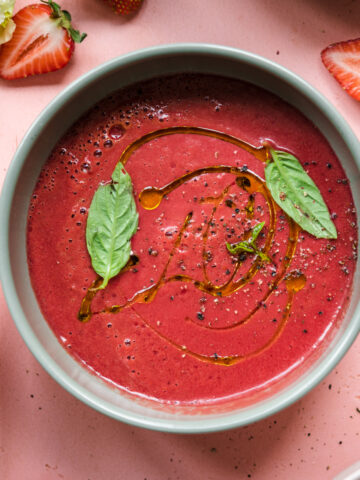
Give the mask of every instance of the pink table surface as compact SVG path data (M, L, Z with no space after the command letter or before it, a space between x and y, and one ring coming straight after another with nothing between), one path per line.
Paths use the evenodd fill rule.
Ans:
M360 338L353 346L335 370L307 396L283 412L251 426L221 433L202 435L174 435L148 431L123 424L97 413L74 398L54 382L27 350L11 319L3 296L0 290L0 478L6 480L39 479L126 479L130 480L197 479L329 479L360 458ZM126 20L116 17L101 0L62 0L63 7L71 10L79 28L88 33L88 38L78 47L70 64L63 71L14 82L0 81L0 186L4 180L8 166L22 137L38 114L65 86L92 68L111 58L146 46L179 42L201 42L227 45L250 51L275 61L295 72L321 91L340 111L360 138L360 104L346 95L323 67L319 55L321 50L330 43L359 36L360 2L349 0L221 0L146 0L138 15ZM31 2L24 0L17 0L17 9Z

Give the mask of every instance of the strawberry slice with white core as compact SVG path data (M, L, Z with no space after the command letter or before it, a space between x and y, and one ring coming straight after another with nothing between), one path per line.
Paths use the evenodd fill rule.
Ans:
M335 78L348 93L355 98L360 101L360 38L351 40L336 43L329 46L321 52L321 57L323 62L326 67Z
M67 11L63 11L55 2L49 1L42 4L35 4L27 6L20 10L13 18L16 28L11 40L3 45L0 50L0 77L7 79L23 78L32 75L50 72L64 67L69 61L74 49L74 43L82 41L86 36L71 27L71 16Z

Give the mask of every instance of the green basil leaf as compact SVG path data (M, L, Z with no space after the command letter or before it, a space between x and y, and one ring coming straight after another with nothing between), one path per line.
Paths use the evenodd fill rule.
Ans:
M227 243L226 244L228 250L231 254L236 255L240 253L245 251L246 252L254 253L255 251L254 247L250 245L247 241L241 241L234 245Z
M138 220L138 215L132 191L132 185L130 177L120 162L112 173L112 183L100 185L94 195L88 214L86 232L87 247L95 272L103 278L103 282L97 289L105 288L109 280L118 274L128 261L131 253L131 246L130 239L137 230Z
M336 228L330 217L328 209L318 188L303 168L299 161L291 154L286 152L270 150L273 161L267 164L265 168L265 174L266 184L275 202L303 229L318 238L337 238L337 233Z
M265 222L260 222L262 223L259 223L253 228L251 237L250 242L252 244L254 244L256 240L259 235L265 224Z

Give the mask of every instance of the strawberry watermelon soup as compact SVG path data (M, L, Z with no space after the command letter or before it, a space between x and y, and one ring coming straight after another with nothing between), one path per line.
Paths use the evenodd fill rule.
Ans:
M117 388L158 402L183 405L216 403L231 398L250 398L277 384L319 352L329 342L344 316L351 293L357 250L356 213L348 181L336 155L318 129L297 110L269 92L248 83L210 75L184 74L150 80L121 90L102 101L77 122L57 144L40 175L29 206L27 237L28 264L33 288L46 321L69 354L96 375Z

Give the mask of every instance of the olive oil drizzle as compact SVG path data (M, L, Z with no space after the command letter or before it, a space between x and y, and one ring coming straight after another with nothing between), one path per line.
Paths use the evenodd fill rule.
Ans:
M235 183L249 194L249 199L245 208L246 217L250 219L254 217L254 194L259 193L264 197L269 211L269 224L263 252L268 253L271 247L275 233L277 214L279 210L263 180L252 171L224 165L214 165L189 172L160 188L150 186L143 189L139 196L140 205L145 209L152 210L158 207L164 197L183 184L195 177L206 174L219 172L232 174L236 177L235 181L228 185L218 197L208 197L200 201L204 203L210 203L214 205L203 236L203 257L202 266L204 281L198 281L186 275L174 275L166 278L168 268L181 242L183 236L190 223L193 213L189 212L175 240L165 266L157 283L137 292L122 305L108 307L99 312L91 312L91 304L97 292L97 288L102 281L100 277L96 278L83 299L78 317L81 322L89 321L93 314L106 313L115 314L130 306L143 322L161 338L185 354L202 361L230 366L258 355L275 343L282 333L290 314L294 294L305 286L306 280L305 276L300 274L286 274L296 250L297 239L300 228L286 215L289 230L289 234L286 252L278 272L269 285L263 297L253 309L237 322L222 327L200 324L192 319L188 319L200 328L215 330L224 330L233 329L248 322L274 291L285 277L285 284L288 291L288 300L281 319L273 336L260 348L246 355L222 356L218 354L204 355L192 351L185 346L178 344L163 334L133 308L136 303L148 303L153 301L160 288L166 283L176 281L191 283L199 290L210 295L224 297L232 294L249 283L261 267L262 260L257 256L246 274L238 279L234 280L243 262L239 257L228 281L221 285L214 285L207 276L206 246L210 225L229 188ZM144 144L159 137L177 134L190 134L208 136L233 144L252 154L256 158L264 162L270 157L267 146L256 147L233 136L214 130L198 127L171 127L151 132L136 140L125 149L119 160L125 165L133 153ZM120 274L129 269L135 264L133 256ZM248 238L251 232L245 232L244 239Z
M273 336L261 347L250 353L242 355L234 354L236 355L227 355L223 356L217 353L210 355L200 354L193 351L184 345L181 345L172 340L155 328L139 313L133 308L132 309L135 314L143 321L145 325L149 328L161 338L166 341L182 353L184 357L188 355L199 360L204 362L226 366L231 366L246 360L253 358L262 353L272 346L280 337L285 327L291 311L291 307L295 290L289 290L287 303L283 311L282 318Z
M238 167L222 166L215 166L204 168L190 172L161 188L147 187L140 194L140 204L145 208L151 210L159 206L163 198L184 183L195 177L205 174L217 172L226 173L237 175L236 183L242 188L250 194L249 201L245 208L248 217L249 202L252 205L254 201L253 193L258 192L262 194L265 198L269 209L270 219L270 225L269 232L264 249L265 252L269 250L274 236L275 230L276 205L264 183L259 177L250 171L244 173ZM226 296L230 295L247 284L257 272L261 263L261 259L256 259L246 276L236 281L233 280L243 261L238 260L234 271L230 278L225 284L218 286L211 283L208 277L206 267L206 245L210 227L217 209L222 202L229 189L234 184L232 183L223 190L222 194L217 197L209 197L202 200L202 203L213 203L214 205L203 236L203 260L202 264L204 281L195 281L191 277L184 275L178 275L169 278L165 281L180 281L193 283L198 289L214 296ZM245 238L251 233L249 231Z
M78 319L82 322L86 322L91 319L92 315L94 314L91 310L91 304L93 299L98 291L98 287L102 284L103 279L99 276L96 278L88 289L86 294L82 301L80 310L78 314ZM132 254L128 262L120 272L123 273L129 270L135 266L139 262L139 258L136 255Z
M170 253L164 269L162 273L158 282L151 286L138 292L129 300L125 304L121 306L117 305L109 307L100 313L117 313L123 309L137 303L149 303L154 300L155 297L161 286L169 281L166 277L167 271L172 259L175 254L177 249L180 244L183 235L192 217L192 211L187 216L181 229L175 241L172 249Z
M120 161L125 165L133 153L140 147L146 143L157 138L178 134L189 134L206 136L218 139L237 146L250 153L259 160L266 162L270 157L269 149L265 146L256 147L246 142L231 135L215 130L201 127L183 126L178 126L176 127L171 127L157 130L144 135L126 147L121 156Z

